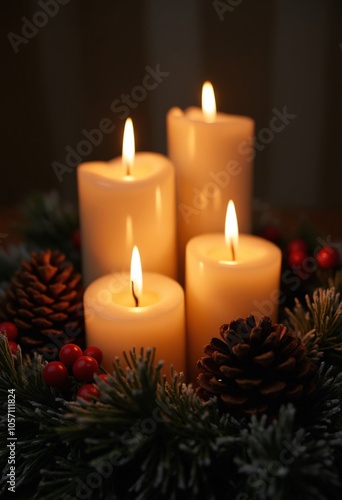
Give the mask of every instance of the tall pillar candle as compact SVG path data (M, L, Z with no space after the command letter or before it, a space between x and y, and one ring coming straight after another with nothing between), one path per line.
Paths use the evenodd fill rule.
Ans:
M193 237L200 234L219 231L229 199L234 199L241 230L247 233L251 230L251 207L253 176L253 147L254 121L248 117L221 113L217 113L213 94L208 102L203 94L203 109L192 107L184 111L178 108L172 108L167 115L168 154L176 168L178 260L181 280L184 273L184 259L186 243Z
M81 226L83 272L85 284L101 276L114 271L129 270L129 256L134 243L139 247L146 271L156 272L176 278L177 270L176 238L175 177L174 168L170 160L161 154L145 152L139 152L129 160L120 157L108 162L85 162L78 167L78 186Z
M219 335L219 328L224 323L228 323L239 317L245 318L252 313L258 319L265 314L277 321L281 263L281 251L277 246L270 242L261 238L245 234L239 235L234 261L231 251L231 245L227 244L227 235L212 233L195 237L187 244L186 253L186 299L187 321L187 372L189 376L189 381L195 382L197 375L197 361L203 354L203 347L210 342L211 338Z
M120 273L110 274L97 279L86 288L84 296L84 301L86 336L87 345L96 345L104 352L103 367L109 371L113 371L112 362L117 356L125 364L122 353L130 351L134 346L138 351L142 348L156 348L156 361L164 360L164 372L169 375L171 363L178 372L185 371L185 328L184 295L183 289L177 282L166 276L143 272L143 290L139 292L139 287L135 286L134 296L131 284L134 279L127 273Z

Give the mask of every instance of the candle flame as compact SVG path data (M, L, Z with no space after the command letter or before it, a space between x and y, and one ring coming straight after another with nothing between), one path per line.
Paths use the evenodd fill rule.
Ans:
M141 295L143 286L142 269L140 255L137 246L134 246L132 252L131 263L130 278L132 286L132 291L134 299L137 301Z
M216 115L216 104L214 90L212 85L208 80L203 84L202 91L202 110L206 121L210 122L215 120Z
M237 219L234 202L230 200L227 207L226 217L225 224L225 242L231 249L232 256L232 260L235 261L238 244L238 224Z
M123 145L122 152L123 162L126 167L126 174L130 176L131 169L134 163L135 151L135 141L134 134L133 123L131 118L127 118L124 129L123 140Z

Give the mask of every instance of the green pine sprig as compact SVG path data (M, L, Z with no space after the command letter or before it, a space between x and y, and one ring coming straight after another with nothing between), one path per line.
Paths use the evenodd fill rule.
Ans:
M224 477L224 472L227 468L234 469L233 458L236 447L235 443L240 431L240 424L227 415L220 415L215 401L204 404L198 399L191 387L184 384L181 376L174 374L170 383L160 373L161 364L155 364L153 350L139 355L133 351L127 358L130 368L125 372L117 360L114 364L114 371L108 383L98 380L101 391L101 400L91 404L81 400L68 406L71 413L67 416L71 424L58 430L62 440L71 444L74 450L79 450L83 460L94 474L99 474L102 469L111 470L109 477L102 477L101 484L93 490L94 498L107 498L108 491L112 491L110 498L132 498L136 499L159 498L163 499L182 498L216 498ZM43 499L53 483L53 469L45 470L39 492ZM78 473L71 461L64 468L66 476ZM64 494L70 494L70 485L65 482ZM85 481L84 488L90 485ZM78 495L76 489L72 495ZM48 483L45 476L49 477Z
M8 460L8 448L2 444L8 443L9 434L8 429L8 396L10 392L15 395L15 409L13 413L15 417L16 457L16 487L25 486L38 481L40 477L40 470L48 460L52 460L57 450L61 450L64 446L56 436L55 428L64 425L64 414L66 410L65 403L54 390L47 387L42 378L42 370L45 364L39 356L32 358L22 358L20 347L18 347L16 358L12 356L6 336L0 335L0 405L1 409L0 420L0 460L1 480L0 494L4 492L7 486Z
M314 291L312 299L306 294L306 308L296 299L294 310L285 309L292 327L299 335L306 345L308 351L308 355L316 361L329 358L334 365L342 366L342 304L340 295L333 287L326 290L320 288Z
M341 481L339 475L339 470L334 459L334 448L331 442L324 438L318 439L303 428L296 428L295 423L296 409L290 405L281 409L278 420L267 426L266 417L253 417L248 427L241 432L241 446L240 453L235 460L238 466L238 472L244 477L243 484L240 488L240 498L246 498L256 500L301 500L306 497L315 500L331 500L340 498L341 488Z
M36 250L50 248L59 250L67 256L68 260L72 262L79 272L81 265L79 251L74 248L72 241L73 234L79 227L79 218L77 208L73 205L62 200L62 199L57 191L52 191L48 193L42 193L38 192L28 197L24 202L22 206L22 210L25 217L25 223L16 225L16 229L22 234L27 244Z
M79 498L124 500L173 499L211 500L237 498L291 500L306 498L325 500L337 500L341 491L342 419L341 415L342 375L321 364L316 381L316 392L306 403L306 409L290 406L283 408L277 419L270 423L265 416L236 421L228 414L220 413L216 399L203 403L196 395L191 385L185 385L181 374L172 373L169 381L161 373L161 364L156 362L155 351L130 352L126 357L128 368L124 369L118 360L114 361L113 372L106 381L96 378L100 391L100 398L90 402L80 399L69 403L63 400L58 393L44 384L41 371L44 365L40 357L22 359L19 350L16 361L11 355L6 338L0 336L0 389L1 405L5 410L8 387L14 387L16 392L16 431L18 439L17 458L18 489L37 484L37 498L47 500ZM0 462L5 479L7 452L0 449ZM6 415L1 420L0 440L6 439Z
M307 415L291 406L283 409L278 420L270 424L265 417L253 418L250 424L246 421L238 422L227 414L220 415L215 398L204 404L197 398L191 386L184 385L181 376L174 374L171 384L160 376L160 365L155 364L153 352L147 351L145 355L132 352L127 359L131 367L125 372L117 360L114 364L114 371L108 383L98 380L101 391L101 399L93 403L82 401L70 404L69 424L57 430L62 440L77 452L78 461L71 457L44 470L39 492L42 498L53 500L49 491L55 491L57 481L61 488L60 494L74 496L89 491L89 498L136 499L201 499L242 498L275 498L279 500L303 498L305 491L314 498L325 500L337 498L341 485L339 475L341 440L341 398L342 378L321 367L317 381L317 390L314 397L308 402ZM289 457L284 442L295 443L294 461L278 466L279 457ZM71 475L79 478L74 491L68 479ZM273 466L279 468L270 475ZM80 462L83 471L80 476Z

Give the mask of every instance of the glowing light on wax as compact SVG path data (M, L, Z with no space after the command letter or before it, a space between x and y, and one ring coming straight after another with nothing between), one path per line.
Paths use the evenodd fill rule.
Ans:
M130 251L131 264L130 272L121 272L104 275L94 280L85 290L84 301L86 323L86 339L87 345L96 345L104 352L103 365L108 372L113 370L113 361L117 356L121 359L122 366L126 366L127 361L123 353L131 350L135 346L136 352L140 352L141 348L156 348L157 357L165 361L165 373L170 373L170 363L178 370L185 370L185 321L184 292L182 288L177 282L166 276L158 273L145 271L142 278L142 268L138 247L134 246Z
M154 272L173 277L177 276L176 230L175 168L167 157L157 153L135 151L135 141L132 120L128 119L123 125L121 140L123 154L108 161L95 161L82 163L77 169L80 213L82 228L82 245L84 249L82 255L84 284L88 285L96 279L109 273L114 269L126 269L129 280L130 260L134 243L138 246L144 265L144 272ZM150 243L158 240L158 246ZM131 291L128 296L131 300Z
M277 321L280 275L282 255L279 247L268 241L258 237L243 233L239 235L234 203L230 200L226 212L225 233L210 233L197 235L187 243L186 252L186 303L187 325L187 351L189 380L194 382L199 374L196 370L197 362L201 355L209 331L213 331L216 324L225 324L225 317L236 318L245 318L250 314L254 315L257 321L265 314L269 315L273 322Z
M143 285L142 270L140 255L137 246L134 246L132 253L131 261L130 278L132 290L132 294L135 302L135 306L138 307L139 305L139 297L141 296L142 292Z
M228 204L227 209L225 223L225 239L226 245L230 247L232 255L232 260L234 261L236 260L236 256L238 245L238 225L235 207L234 203L231 199Z
M214 92L209 82L202 83L202 107L190 107L184 110L177 107L170 109L167 114L168 153L176 168L177 204L177 228L179 280L184 281L185 248L190 239L198 235L213 233L221 233L224 241L224 230L223 226L229 199L234 199L239 217L239 226L241 233L250 233L251 227L251 211L253 176L252 162L254 155L245 155L239 146L243 143L249 143L250 137L254 137L254 121L249 117L224 113L218 107L217 113ZM205 209L196 211L196 217L192 216L195 199L194 192L200 186L208 186L208 176L219 181L222 175L222 171L228 170L230 182L220 184L222 188L218 196L208 196ZM241 249L239 240L239 260L241 257ZM227 257L221 257L227 262ZM239 172L237 176L237 165Z
M202 109L205 120L209 122L214 121L216 116L216 105L215 96L212 84L208 80L203 84L202 91Z
M131 118L127 118L124 129L122 155L123 163L126 167L126 175L129 176L131 175L131 170L134 163L135 153L135 143L133 123Z

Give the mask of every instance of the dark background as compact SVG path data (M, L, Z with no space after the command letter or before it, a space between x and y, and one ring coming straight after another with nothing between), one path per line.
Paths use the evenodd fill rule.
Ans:
M200 0L70 0L25 43L19 43L16 55L8 37L10 32L21 36L25 18L31 21L49 0L2 0L0 5L1 25L1 113L0 124L1 150L0 205L14 204L34 190L59 189L65 198L76 200L76 171L63 175L63 182L59 182L51 166L54 161L65 163L66 146L74 147L83 139L82 130L97 128L102 118L110 118L116 127L84 160L106 160L121 154L123 120L111 108L111 103L142 83L148 66L170 73L131 113L135 126L137 149L166 152L165 114L171 106L199 105L202 82L207 79L213 81L219 111L252 116L256 122L256 132L269 125L274 108L298 115L255 159L254 198L264 203L280 207L342 208L341 186L342 176L340 146L342 135L342 2L337 0L221 0L230 10L217 14L214 1Z

